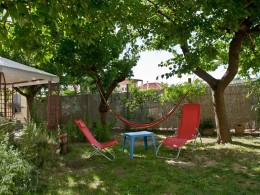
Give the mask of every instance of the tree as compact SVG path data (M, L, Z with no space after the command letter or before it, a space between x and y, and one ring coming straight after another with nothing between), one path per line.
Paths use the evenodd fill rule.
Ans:
M93 61L94 58L87 56L88 60L84 59L80 60L89 64L80 64L84 67L77 70L79 76L82 72L87 71L96 82L105 98L102 102L100 109L102 113L107 110L105 102L112 92L114 87L124 78L131 75L131 68L135 63L137 59L130 51L123 51L126 45L127 41L131 41L127 34L122 34L124 29L119 27L121 25L116 23L116 18L112 12L116 6L116 1L96 1L91 0L85 1L61 1L51 0L49 1L2 1L0 4L0 42L6 47L15 50L22 50L26 56L31 56L32 53L37 54L33 57L38 59L39 64L43 64L47 65L54 54L56 49L55 45L60 42L62 37L69 37L77 45L82 48L89 49L91 51L80 51L76 49L83 58L86 58L85 54L89 54L94 55L97 61ZM111 39L107 39L102 42L107 32ZM54 71L49 71L54 74L59 70L54 67ZM108 83L112 84L107 88L102 87ZM114 48L105 47L105 42ZM72 65L67 71L75 70ZM104 64L104 69L101 68L105 61L109 66ZM113 83L107 82L114 78ZM70 59L78 60L76 56ZM97 47L93 47L94 43L98 45ZM113 40L113 35L118 38ZM78 77L81 82L83 77ZM98 49L94 52L93 48ZM103 114L103 123L105 118ZM103 49L100 46L102 44ZM103 72L99 72L101 69Z
M57 54L54 60L57 64L60 70L60 75L74 77L78 82L78 84L85 81L80 79L87 76L92 78L92 84L96 84L100 94L101 102L100 100L99 110L101 117L101 122L104 126L106 123L106 114L109 109L107 102L109 97L118 84L126 78L132 76L132 67L135 66L138 59L135 46L131 44L131 38L127 29L117 29L115 32L108 29L100 33L100 36L94 40L94 44L86 44L73 39L69 37L64 37L60 44L58 45Z
M71 1L65 0L60 1L55 0L43 1L31 1L27 0L23 1L10 1L6 0L0 2L0 25L1 29L0 34L0 41L5 43L5 45L20 46L22 45L38 49L39 44L44 41L54 39L58 39L62 35L68 35L89 44L99 31L100 29L113 26L110 21L104 20L105 18L109 19L107 15L102 10L106 10L109 12L107 2L89 0L85 1L69 0ZM10 30L15 31L15 35L10 34ZM8 42L12 38L14 42Z
M174 54L174 58L169 60L160 66L168 66L170 71L163 76L169 78L175 74L179 75L192 72L208 83L212 91L212 96L217 132L217 143L223 143L232 142L229 125L227 118L224 97L224 91L237 74L239 69L243 67L247 72L251 67L248 63L247 65L239 63L241 53L250 45L253 47L259 43L259 39L256 34L260 32L259 14L260 8L257 0L242 1L228 0L219 1L187 0L174 1L168 0L163 1L157 0L145 0L141 1L130 1L126 4L132 6L128 15L129 20L134 27L140 34L149 48L166 50ZM225 65L226 71L220 80L211 76L208 72L217 69L220 65ZM259 58L255 58L255 63L251 66L259 68ZM253 52L255 50L247 50L248 54ZM122 5L122 11L126 6ZM177 48L180 48L181 53Z

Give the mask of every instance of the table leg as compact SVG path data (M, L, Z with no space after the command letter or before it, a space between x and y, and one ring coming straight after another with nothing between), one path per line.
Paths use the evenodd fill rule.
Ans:
M145 150L148 150L148 147L147 136L145 136L143 137L145 148Z
M156 153L156 144L154 135L152 135L152 140L154 145L154 149Z
M125 146L126 142L126 136L124 135L123 143L122 152L124 153Z
M132 135L130 138L130 158L133 159L134 147L134 138Z

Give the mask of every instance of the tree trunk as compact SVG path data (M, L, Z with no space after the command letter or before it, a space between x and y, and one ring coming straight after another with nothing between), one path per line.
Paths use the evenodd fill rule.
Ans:
M105 100L101 98L100 104L99 106L99 110L101 119L101 123L104 127L106 124L106 117L107 113L109 110L108 106L105 101Z
M27 104L29 113L29 119L32 119L34 122L36 118L34 107L33 109L34 103L34 101L37 94L41 89L42 87L42 85L33 85L31 86L22 87L18 88L20 87L15 87L15 90L21 94L22 95L26 97Z
M228 119L227 118L225 102L224 97L224 89L221 89L221 87L217 87L217 89L213 90L212 91L212 97L214 110L215 116L215 121L217 129L217 143L228 143L232 142Z
M229 85L236 75L238 71L239 63L239 56L242 43L243 40L246 35L245 31L240 30L235 33L229 45L229 58L227 70L226 72L220 80L214 78L206 72L200 68L198 68L193 72L209 84L212 90L212 96L213 104L215 115L215 120L217 131L217 143L228 143L232 142L230 130L226 112L224 97L224 91L228 85ZM187 47L183 47L182 49L184 53L188 53Z
M27 97L26 95L26 99L28 108L29 115L29 119L33 119L34 120L33 116L34 118L33 107L34 101L34 97L32 97L28 95Z

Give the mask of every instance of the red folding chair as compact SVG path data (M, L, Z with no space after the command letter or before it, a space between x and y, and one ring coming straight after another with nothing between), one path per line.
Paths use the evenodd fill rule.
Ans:
M180 123L177 134L176 136L170 136L164 139L162 143L159 146L156 152L156 156L160 158L171 159L177 159L183 146L190 140L194 140L193 147L192 151L193 150L195 145L196 145L196 141L197 137L199 137L202 145L202 142L200 134L198 130L199 125L200 121L200 104L184 104L182 108L181 120ZM177 156L174 158L165 157L161 156L158 155L159 150L162 145L163 145L169 148L177 148L178 150Z
M75 120L75 122L78 126L87 139L93 147L94 148L94 152L92 153L87 157L88 159L95 155L95 154L99 154L103 156L109 160L114 160L115 158L114 154L113 154L106 149L107 148L113 145L118 144L117 140L115 140L115 139L105 143L99 143L92 134L81 119L77 120ZM109 157L102 152L105 151L112 157Z

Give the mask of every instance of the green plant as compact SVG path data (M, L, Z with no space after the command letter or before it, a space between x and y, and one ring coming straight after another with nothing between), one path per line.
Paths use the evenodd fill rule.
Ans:
M9 119L2 117L0 117L0 141L3 141L4 135L8 134L9 136L14 130L15 123L14 122L9 120Z
M57 143L56 132L52 132L43 128L40 126L37 127L35 123L29 122L24 126L23 133L21 139L18 143L17 147L21 152L24 158L35 165L35 166L39 168L43 168L45 163L52 160L54 156L54 152L52 149L53 145L57 145Z
M115 123L109 123L108 121L104 127L101 123L101 121L97 121L99 122L94 123L93 127L91 128L92 132L97 140L100 142L105 142L111 140L111 130Z
M20 152L8 143L8 136L6 135L4 141L0 142L0 176L1 180L0 185L0 194L23 194L27 193L32 192L36 189L35 188L37 181L37 172L34 166L24 159Z
M71 142L80 142L85 141L85 138L83 134L77 126L74 121L75 120L69 120L66 125L62 128L61 129L60 134L67 133L68 141Z
M206 118L202 119L201 123L200 121L199 129L202 131L206 129L210 129L214 128L214 124L212 119L210 118Z

